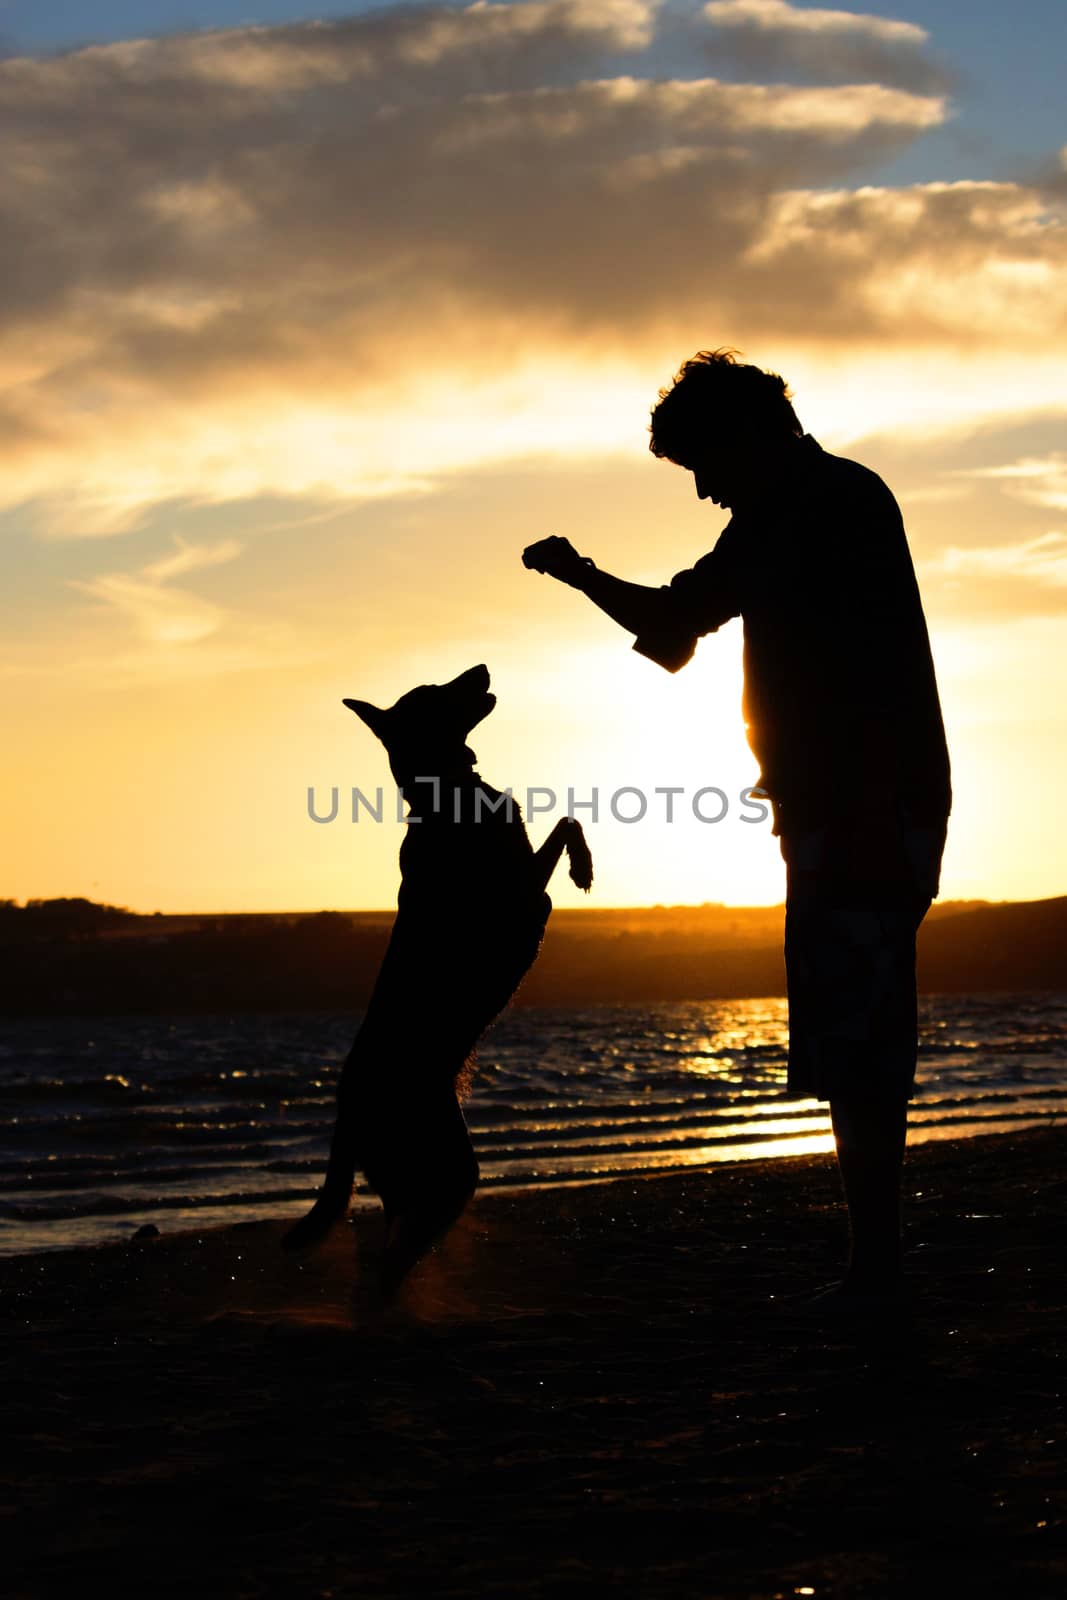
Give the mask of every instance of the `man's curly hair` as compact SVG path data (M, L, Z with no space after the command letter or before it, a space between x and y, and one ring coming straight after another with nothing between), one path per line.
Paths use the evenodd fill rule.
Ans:
M683 364L669 388L659 390L659 400L652 412L650 450L657 456L682 464L693 457L710 433L718 437L737 435L772 438L804 433L792 405L790 389L779 375L739 361L740 352L730 349L699 352Z

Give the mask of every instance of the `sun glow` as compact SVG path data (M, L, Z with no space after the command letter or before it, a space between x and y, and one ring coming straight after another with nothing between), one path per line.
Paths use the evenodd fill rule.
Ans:
M525 684L509 689L510 667L493 678L505 685L499 729L488 723L476 741L483 771L495 780L498 771L520 774L516 795L542 785L556 796L557 808L543 819L527 818L534 838L566 809L571 792L594 854L599 905L732 903L776 905L784 895L783 868L770 820L742 801L742 792L757 781L758 769L745 741L741 715L740 625L702 643L692 664L674 676L626 648L626 641L568 651L556 664L541 667ZM588 903L560 874L552 893L561 905ZM595 793L598 809L595 822L590 804Z
M1065 412L1063 153L1055 149L998 177L988 141L960 141L947 176L944 132L973 89L945 69L936 37L908 20L749 0L714 0L693 23L714 53L744 44L728 82L650 0L518 0L511 5L409 6L325 24L199 30L0 62L12 118L1 208L11 240L34 240L31 266L14 272L0 344L7 653L1 670L10 783L0 797L0 830L13 851L0 894L104 897L143 909L387 907L396 895L399 827L318 827L306 817L306 788L389 783L383 751L338 709L343 694L383 700L486 660L501 702L474 742L489 782L554 795L529 821L535 843L574 799L592 837L598 905L780 902L785 875L769 822L748 821L740 795L758 776L742 729L740 624L730 623L676 677L628 651L628 639L578 597L520 569L522 546L555 531L619 576L658 585L712 547L721 524L678 469L648 457L648 418L659 389L696 349L730 344L790 383L801 422L822 444L879 470L904 508L940 677L957 792L943 879L944 894L1037 899L1067 885L1067 846L1058 809L1065 769ZM719 822L700 819L693 802L719 789L727 807ZM585 903L561 873L552 892L563 905ZM905 157L914 176L871 183Z

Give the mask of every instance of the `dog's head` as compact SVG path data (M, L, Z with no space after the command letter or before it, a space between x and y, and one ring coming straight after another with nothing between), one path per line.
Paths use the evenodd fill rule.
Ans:
M399 781L417 774L434 775L454 772L458 766L473 766L474 754L466 749L465 740L470 731L493 710L497 698L489 691L490 675L487 667L481 663L442 685L422 685L406 693L390 708L383 709L365 701L348 698L343 701L379 737L389 754L390 764Z

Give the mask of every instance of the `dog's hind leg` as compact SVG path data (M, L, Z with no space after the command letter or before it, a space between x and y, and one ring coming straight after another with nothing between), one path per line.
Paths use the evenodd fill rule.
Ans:
M409 1179L401 1191L393 1187L383 1198L386 1209L386 1241L380 1268L382 1293L390 1297L417 1262L438 1243L465 1210L476 1189L480 1170L456 1096L451 1095L447 1104L437 1106L432 1125L427 1123L408 1147L405 1166L410 1159Z

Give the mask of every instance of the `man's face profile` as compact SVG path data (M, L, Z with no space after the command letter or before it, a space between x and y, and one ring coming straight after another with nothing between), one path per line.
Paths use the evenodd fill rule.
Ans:
M707 426L699 439L692 440L673 460L692 474L697 497L734 512L758 498L766 486L769 473L773 474L790 441L771 438L752 430L714 423Z
M722 453L710 448L694 460L688 469L692 473L697 497L701 500L711 499L714 504L732 509L732 494L724 480ZM726 475L728 481L728 467Z
M745 484L752 477L753 453L747 443L736 435L709 428L703 440L692 445L677 463L692 474L697 497L701 500L710 500L716 505L732 510L737 508L738 497L744 498Z

